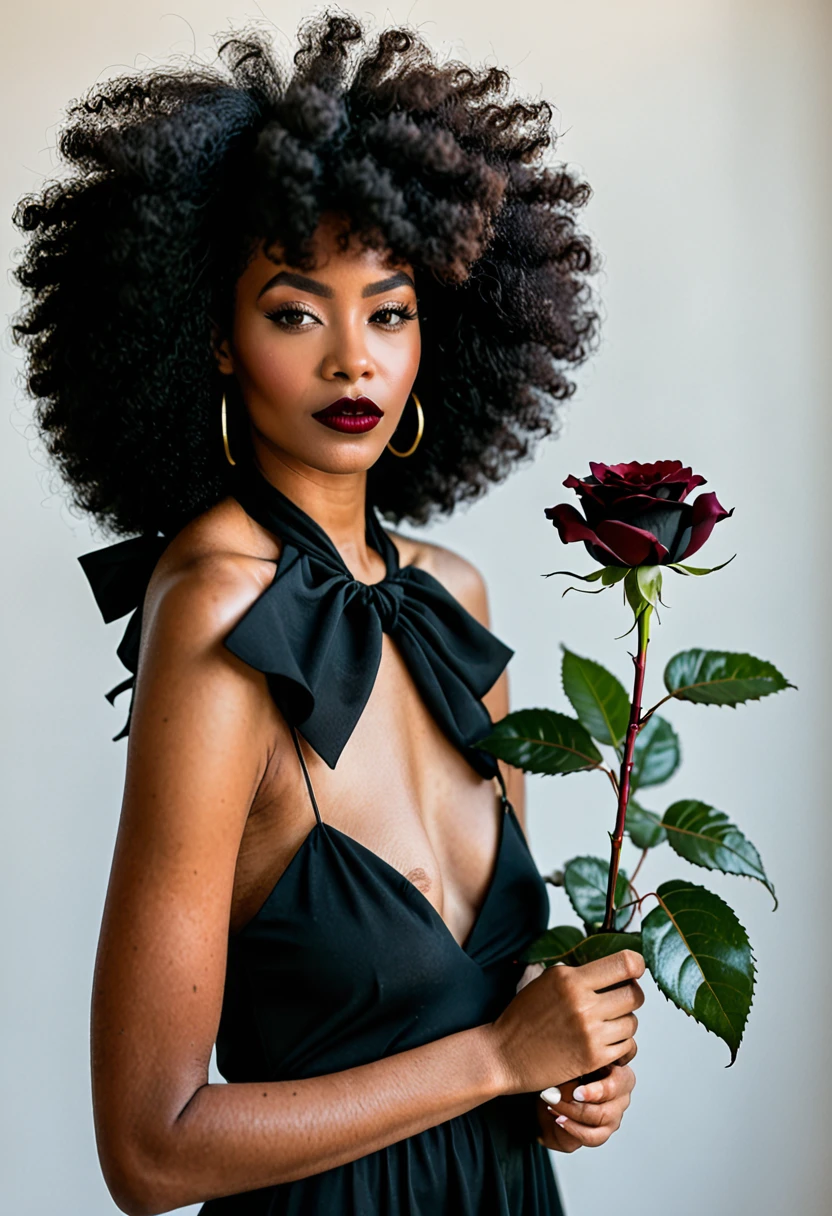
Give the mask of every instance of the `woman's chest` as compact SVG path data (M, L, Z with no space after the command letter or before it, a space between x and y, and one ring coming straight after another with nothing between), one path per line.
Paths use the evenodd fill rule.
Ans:
M334 769L330 769L302 739L301 745L322 821L363 846L412 882L433 906L459 942L470 932L495 866L501 812L495 784L480 777L443 733L426 707L395 645L385 634L378 672L368 701ZM240 847L235 876L231 918L232 931L246 923L267 897L317 821L289 729L282 721L277 724L272 759L253 804Z

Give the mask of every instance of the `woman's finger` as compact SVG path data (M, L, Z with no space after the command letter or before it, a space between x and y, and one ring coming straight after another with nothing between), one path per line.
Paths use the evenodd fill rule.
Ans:
M602 1017L606 1020L611 1020L639 1009L644 1003L645 998L643 990L635 980L627 984L599 995L599 1004L602 1011Z
M634 1037L638 1026L638 1017L634 1014L630 1014L608 1021L603 1024L606 1042L610 1044L616 1044Z
M546 1103L549 1107L554 1107L561 1101L562 1097L561 1089L556 1086L551 1086L541 1092L539 1096L542 1101Z
M629 1039L622 1042L615 1042L609 1045L604 1049L607 1054L606 1064L610 1066L614 1065L622 1058L628 1057L634 1047L635 1039Z
M556 1107L551 1108L556 1117L563 1115L577 1123L593 1127L608 1126L615 1129L619 1126L624 1114L631 1102L630 1093L625 1093L609 1101L597 1104L560 1102Z
M590 1127L564 1116L557 1116L555 1121L559 1129L567 1134L580 1144L586 1147L598 1147L606 1142L612 1132L612 1128L606 1126Z
M583 1146L552 1122L551 1128L538 1137L538 1142L546 1148L555 1151L563 1153L571 1153Z
M635 1085L635 1075L632 1069L625 1065L613 1064L608 1077L576 1086L571 1095L565 1094L566 1099L573 1103L603 1103L611 1101L625 1093L630 1093Z
M645 963L643 957L632 950L623 950L575 968L576 972L580 974L582 980L598 992L613 985L640 978L645 972Z
M588 1127L598 1127L608 1124L614 1124L617 1117L617 1104L613 1103L594 1104L590 1103L574 1103L562 1102L552 1109L556 1117L565 1116L572 1121Z
M615 1063L623 1066L629 1064L634 1059L638 1049L634 1040L629 1051L621 1055L615 1062Z

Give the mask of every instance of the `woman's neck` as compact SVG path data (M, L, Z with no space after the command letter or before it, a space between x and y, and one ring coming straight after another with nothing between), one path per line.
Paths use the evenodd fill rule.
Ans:
M354 577L362 581L373 582L378 576L379 554L366 543L366 471L342 474L328 473L312 467L286 454L258 445L255 455L255 464L268 481L290 499L325 531Z

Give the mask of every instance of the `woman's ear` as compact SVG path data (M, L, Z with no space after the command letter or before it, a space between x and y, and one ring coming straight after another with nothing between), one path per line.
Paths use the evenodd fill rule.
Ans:
M218 323L211 321L211 339L213 352L216 360L218 369L222 374L229 375L234 373L234 363L229 340L222 336Z

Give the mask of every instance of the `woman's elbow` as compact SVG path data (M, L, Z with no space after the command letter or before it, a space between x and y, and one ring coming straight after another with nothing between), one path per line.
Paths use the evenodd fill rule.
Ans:
M181 1199L181 1183L172 1167L175 1156L170 1139L155 1135L153 1148L148 1147L147 1138L139 1135L122 1132L116 1135L106 1133L98 1136L98 1154L104 1180L115 1204L127 1216L159 1216L183 1205L186 1200Z

